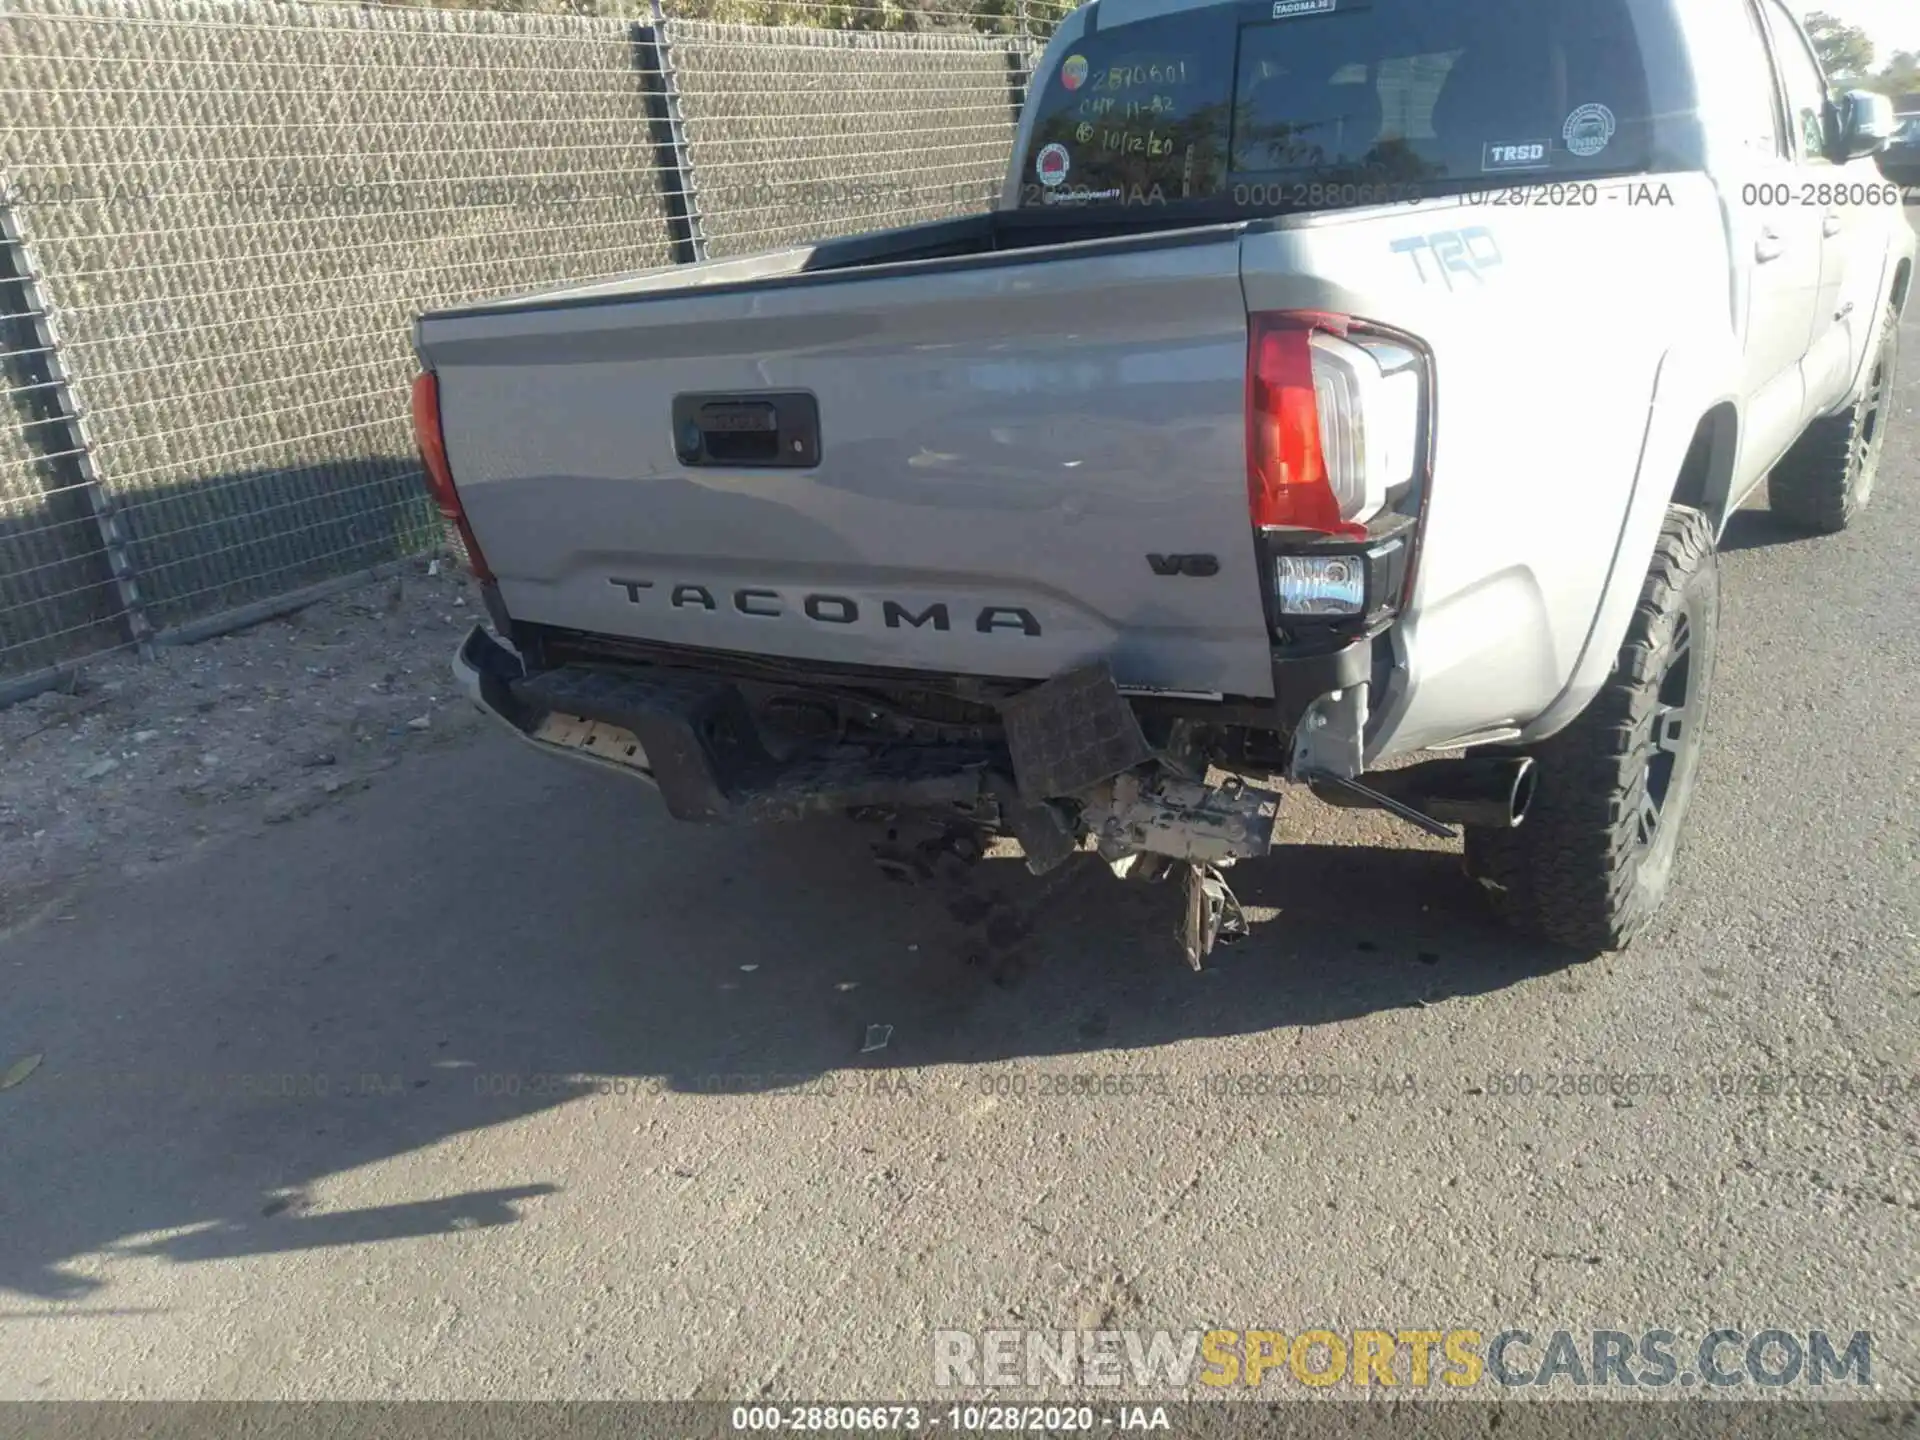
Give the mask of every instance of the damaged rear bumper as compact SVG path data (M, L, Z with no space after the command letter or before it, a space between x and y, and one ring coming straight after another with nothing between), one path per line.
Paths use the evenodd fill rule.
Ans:
M647 782L658 790L675 819L710 822L762 822L838 812L860 806L933 807L976 802L988 793L995 756L985 749L875 745L842 747L784 762L766 752L739 690L720 676L656 668L628 673L571 667L529 676L515 653L479 625L465 639L452 664L457 682L477 707L534 748Z
M519 657L481 625L475 625L461 644L450 666L457 684L474 706L517 738L546 753L560 755L649 782L653 779L650 767L632 765L589 750L547 743L535 737L544 715L515 696L512 685L525 678L525 669Z
M462 643L451 667L461 688L480 710L534 748L654 785L676 818L698 821L774 820L861 806L938 807L987 801L1023 808L1039 796L1066 793L1147 757L1131 753L1082 776L1038 775L1046 766L1017 766L1004 742L976 746L856 745L782 762L768 753L738 686L723 674L659 665L613 668L568 665L530 675L515 651L477 624ZM1371 664L1369 642L1360 641L1313 655L1274 657L1275 698L1268 702L1194 703L1192 719L1289 731L1327 695L1363 686ZM1174 703L1146 697L1130 703L1143 712Z
M610 772L657 787L650 760L644 753L630 754L542 737L551 713L522 701L512 687L527 677L521 659L483 626L475 625L456 652L451 667L457 684L474 706L508 733L545 754L578 761L603 772Z

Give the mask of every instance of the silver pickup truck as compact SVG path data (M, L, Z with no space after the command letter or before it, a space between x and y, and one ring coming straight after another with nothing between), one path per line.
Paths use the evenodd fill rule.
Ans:
M493 622L467 638L455 666L473 700L535 746L650 782L681 820L749 821L837 811L915 811L1018 840L1036 872L1093 851L1125 877L1183 879L1189 961L1239 926L1223 866L1269 853L1282 802L1375 807L1464 843L1466 869L1518 926L1589 953L1627 943L1665 895L1702 745L1720 612L1714 549L1730 514L1769 478L1772 509L1812 532L1845 528L1870 497L1885 436L1899 312L1908 299L1916 238L1876 161L1894 129L1885 98L1831 92L1803 31L1778 0L1095 0L1063 23L1037 68L999 206L989 213L426 314L418 323L415 422L436 502L463 537Z

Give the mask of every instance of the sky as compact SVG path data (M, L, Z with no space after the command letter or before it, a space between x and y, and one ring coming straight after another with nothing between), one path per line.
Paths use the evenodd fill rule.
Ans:
M1884 65L1897 50L1920 51L1920 0L1823 0L1819 5L1802 5L1802 10L1822 9L1846 22L1864 28L1875 42L1877 64Z

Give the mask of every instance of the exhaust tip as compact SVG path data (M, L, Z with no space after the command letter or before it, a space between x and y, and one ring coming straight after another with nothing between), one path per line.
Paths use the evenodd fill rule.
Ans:
M1436 761L1392 773L1405 786L1404 800L1443 822L1492 829L1516 829L1523 821L1535 798L1536 764L1531 756L1471 756Z
M1522 757L1517 763L1514 779L1508 802L1511 827L1518 828L1524 821L1534 799L1536 786L1535 760L1531 757Z
M1533 757L1470 756L1436 761L1366 775L1364 784L1321 776L1313 781L1313 792L1325 802L1344 808L1395 809L1395 803L1418 813L1427 827L1453 825L1507 830L1522 825L1536 794L1536 763Z

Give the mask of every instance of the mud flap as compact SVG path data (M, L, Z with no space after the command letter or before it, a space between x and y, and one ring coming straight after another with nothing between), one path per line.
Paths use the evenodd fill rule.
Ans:
M1119 691L1108 662L1103 660L1055 677L1003 703L1000 708L1008 747L1021 797L1030 803L1074 795L1154 758L1131 706Z

